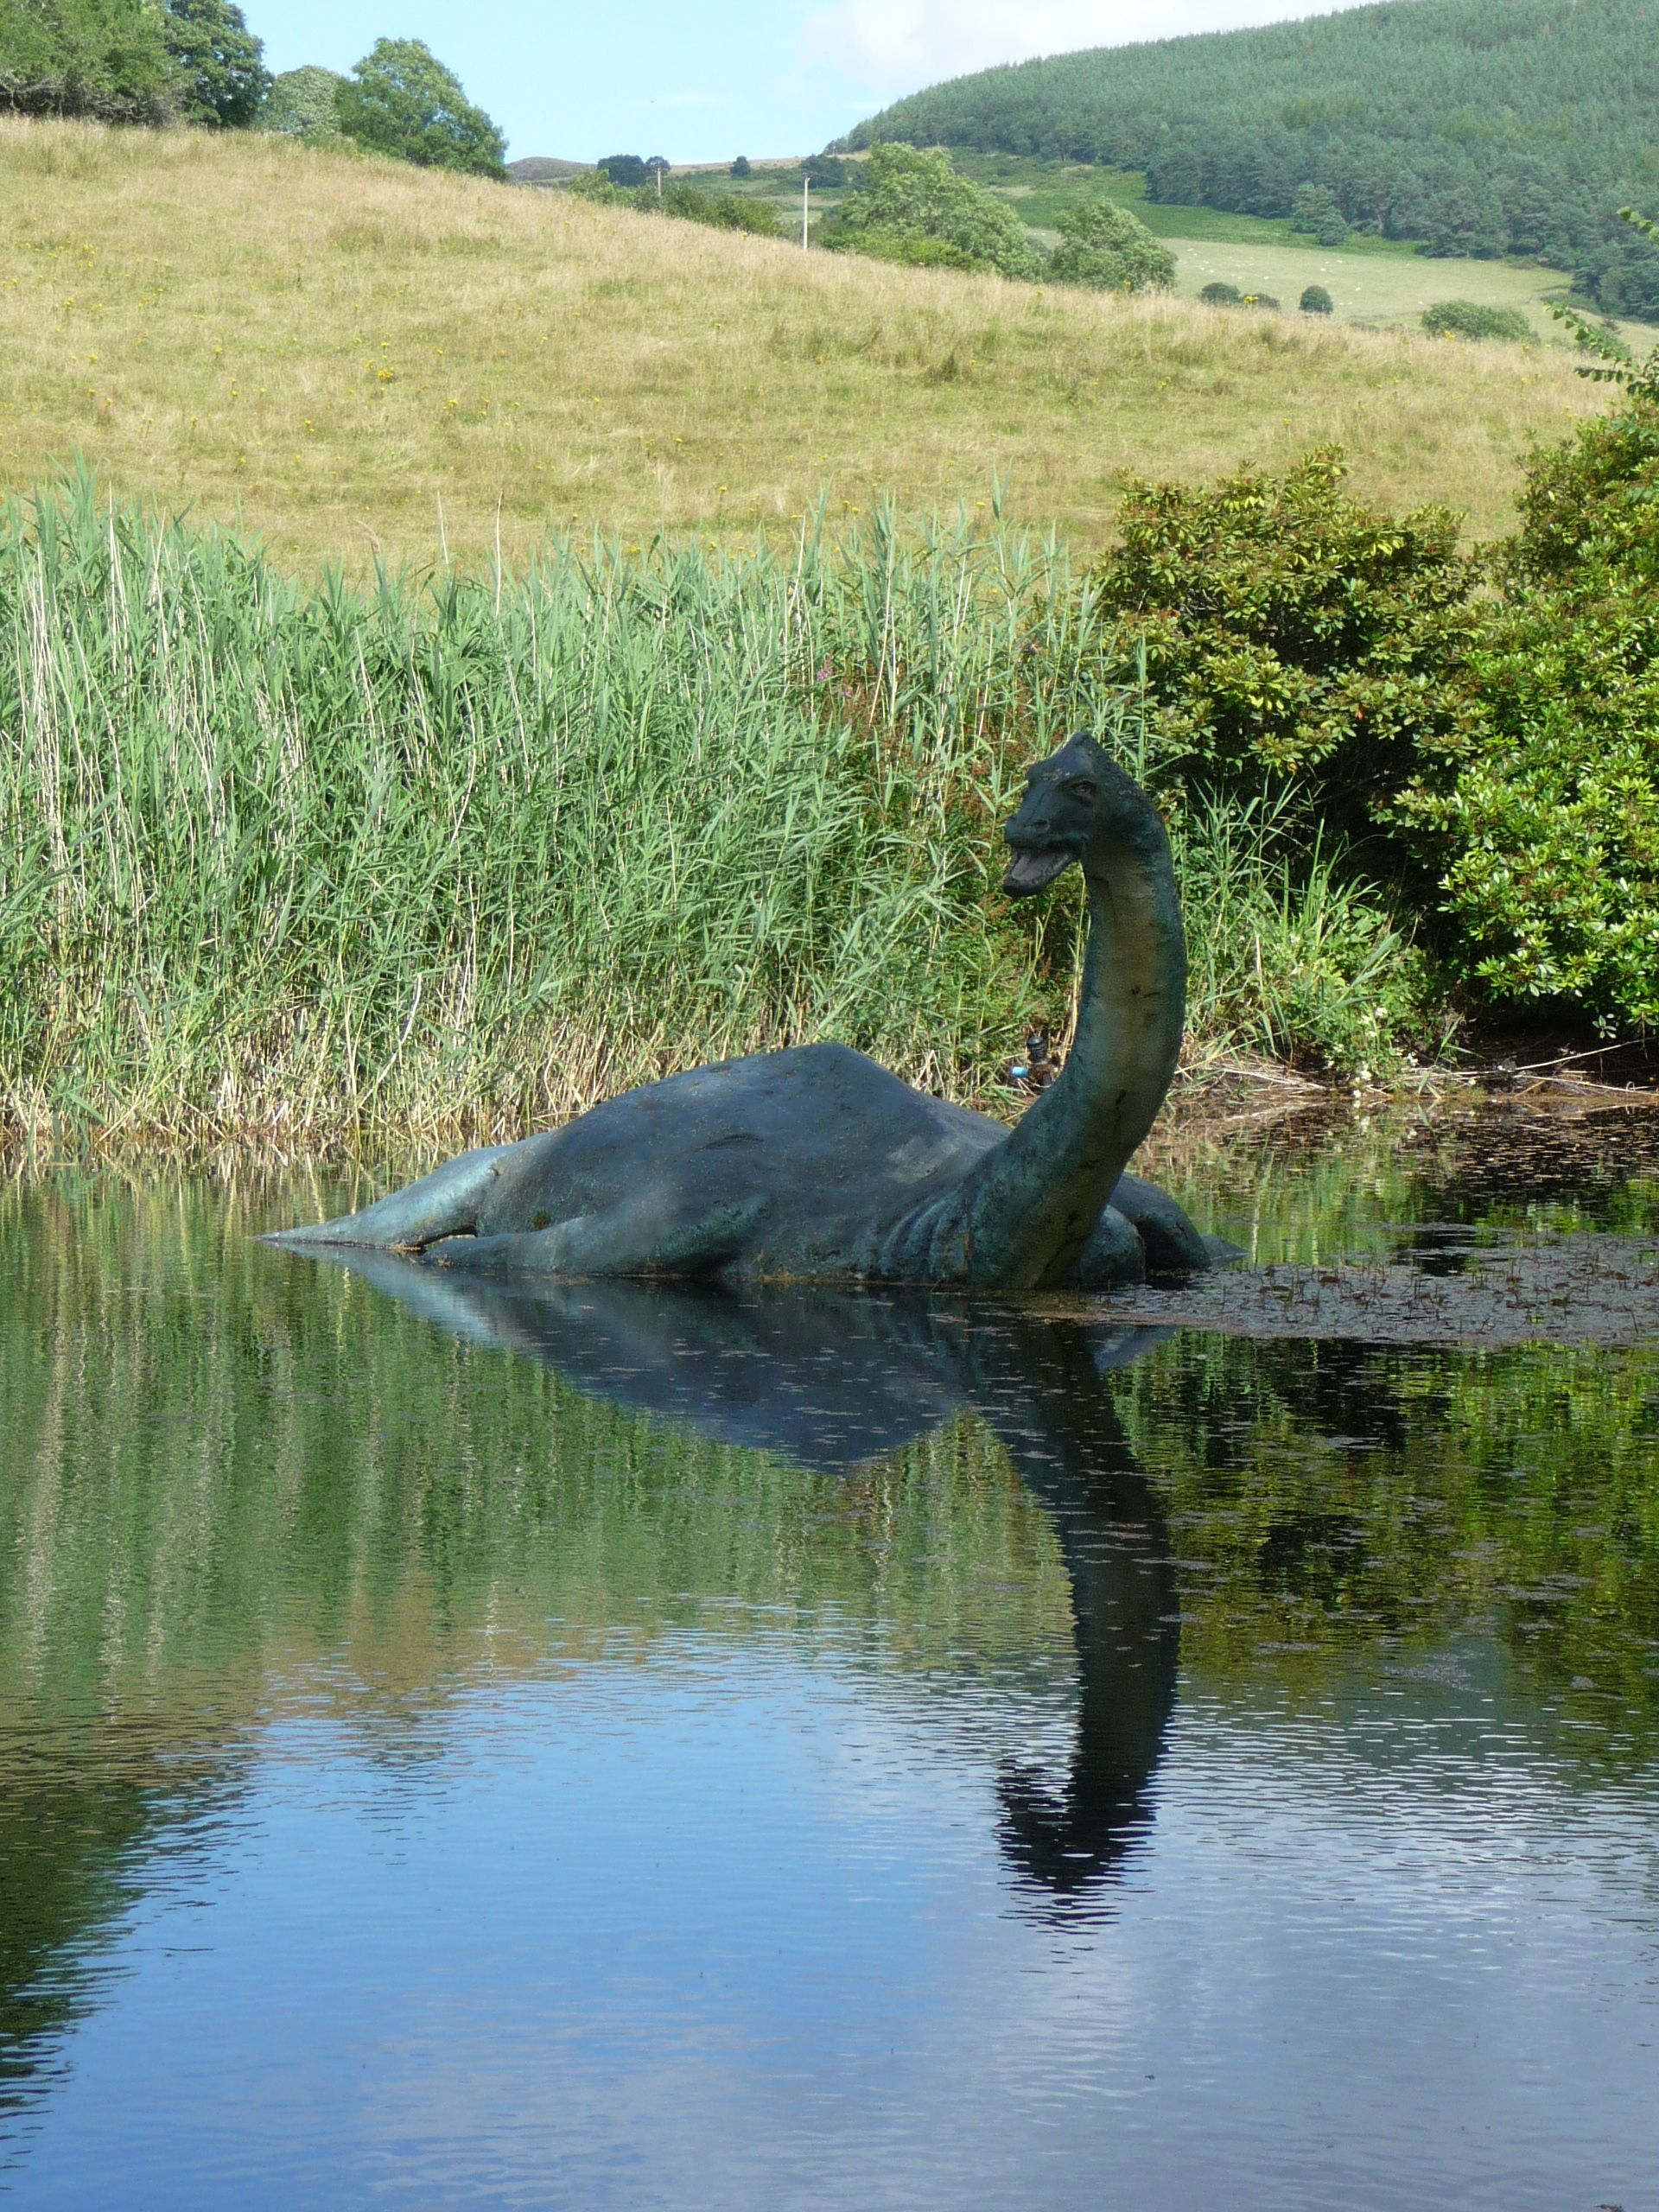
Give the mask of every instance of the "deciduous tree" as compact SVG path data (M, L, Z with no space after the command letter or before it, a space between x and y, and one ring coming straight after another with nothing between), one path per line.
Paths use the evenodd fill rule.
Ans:
M164 0L162 30L167 49L181 79L186 118L214 128L246 128L255 121L270 90L271 79L263 65L263 42L248 29L241 8L232 0Z
M1059 241L1048 264L1048 275L1058 283L1125 293L1173 288L1177 258L1129 209L1103 196L1066 211L1058 219Z
M925 241L950 249L963 265L995 270L1009 277L1036 278L1041 267L1012 207L956 172L948 152L887 143L872 149L860 183L820 234L820 243L833 249L883 251L884 241Z
M313 141L325 141L340 138L338 98L347 79L321 66L307 65L276 76L258 122L263 129Z
M361 146L421 165L499 177L504 176L505 137L489 117L468 101L458 79L421 41L382 39L355 68L338 95L340 127Z

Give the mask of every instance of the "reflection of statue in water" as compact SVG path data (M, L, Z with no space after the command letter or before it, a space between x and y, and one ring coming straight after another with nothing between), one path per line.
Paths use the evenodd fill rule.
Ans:
M1160 1503L1134 1458L1098 1370L1137 1357L1156 1336L1147 1331L1091 1343L1081 1326L1025 1323L1009 1349L1017 1354L1019 1380L974 1401L1053 1523L1071 1584L1078 1672L1078 1709L1070 1773L1058 1794L1028 1771L1005 1775L1001 1786L1007 1856L1019 1872L1052 1897L1074 1897L1096 1885L1134 1848L1150 1824L1148 1783L1158 1761L1173 1699L1179 1641L1178 1600L1167 1529Z
M1064 1069L1013 1128L914 1090L860 1053L827 1043L716 1064L622 1095L552 1132L467 1154L357 1214L288 1235L284 1242L428 1253L431 1263L466 1273L918 1284L1007 1292L1107 1285L1209 1266L1214 1253L1172 1199L1124 1172L1160 1108L1179 1054L1185 1009L1185 945L1167 837L1149 798L1092 739L1080 734L1031 772L1029 792L1005 832L1012 855L1003 887L1013 897L1032 896L1078 862L1087 881L1091 925L1077 1020Z
M1160 1332L1111 1331L1000 1307L952 1306L912 1293L880 1297L798 1290L749 1298L709 1289L463 1279L386 1255L340 1254L350 1267L455 1334L537 1357L583 1392L639 1408L736 1445L774 1451L817 1471L840 1472L892 1452L967 1410L986 1422L1054 1525L1071 1587L1078 1669L1077 1722L1068 1774L1058 1791L1025 1770L1003 1777L1004 1850L1019 1874L1051 1898L1078 1896L1110 1873L1148 1825L1148 1789L1173 1705L1179 1634L1166 1530L1158 1503L1132 1457L1101 1375L1148 1350Z

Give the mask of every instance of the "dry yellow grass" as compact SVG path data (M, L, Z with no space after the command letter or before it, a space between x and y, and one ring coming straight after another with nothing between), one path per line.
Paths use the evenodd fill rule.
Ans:
M1013 512L1091 546L1108 537L1122 472L1208 478L1246 460L1277 466L1318 442L1345 445L1360 493L1395 507L1439 499L1465 511L1477 536L1502 529L1528 437L1554 437L1599 402L1560 349L1476 348L1163 300L1128 302L846 259L484 183L308 152L271 139L107 132L91 126L10 122L0 127L1 481L17 488L77 452L103 467L112 487L257 527L288 562L433 559L522 556L552 529L598 527L638 542L658 530L734 543L791 524L824 495L831 518L888 494L908 512L985 500L1001 480Z

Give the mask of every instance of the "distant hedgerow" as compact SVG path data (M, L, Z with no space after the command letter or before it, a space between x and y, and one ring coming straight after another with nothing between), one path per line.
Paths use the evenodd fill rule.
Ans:
M1433 304L1420 316L1422 327L1433 335L1461 337L1468 340L1530 342L1535 335L1527 316L1520 310L1462 300L1453 300Z
M601 168L575 176L565 188L572 196L607 205L627 207L642 213L664 216L696 222L715 228L771 238L784 236L784 227L774 207L769 202L737 193L723 193L687 181L666 182L659 192L652 183L628 188L613 184Z

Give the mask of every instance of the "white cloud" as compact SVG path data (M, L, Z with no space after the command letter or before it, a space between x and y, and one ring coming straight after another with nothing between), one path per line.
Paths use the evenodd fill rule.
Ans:
M808 15L803 35L809 60L827 63L886 99L979 68L1033 56L1288 19L1357 3L1353 0L831 0Z

